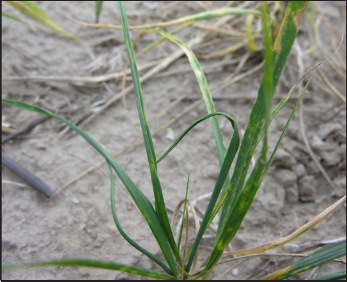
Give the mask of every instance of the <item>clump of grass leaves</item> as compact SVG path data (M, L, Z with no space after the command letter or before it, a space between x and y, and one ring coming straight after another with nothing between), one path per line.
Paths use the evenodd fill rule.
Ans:
M146 26L147 32L155 32L178 45L184 52L188 58L200 87L208 113L189 126L160 158L156 157L150 130L147 122L142 92L131 41L124 3L117 2L129 58L133 81L139 118L144 139L155 199L155 207L135 184L123 169L100 144L74 124L53 113L38 107L24 103L3 98L2 101L13 106L53 117L65 123L78 133L104 157L108 164L111 178L111 204L114 221L121 235L134 247L159 265L165 273L158 272L114 262L84 259L65 259L17 265L3 265L3 271L19 267L48 266L83 266L115 270L160 279L192 279L207 278L222 256L226 248L237 232L270 165L276 151L312 76L306 85L298 100L278 142L268 162L266 162L267 152L267 129L273 119L286 102L290 92L271 113L272 98L287 58L297 34L301 18L307 5L306 1L289 1L283 21L275 42L271 42L271 19L266 2L261 3L261 11L232 8L225 8L199 14L188 18L189 22L232 14L249 14L263 18L264 51L265 65L262 79L257 98L253 106L241 145L236 121L226 113L216 112L205 76L196 57L189 47L172 35L160 29L163 25ZM193 244L187 251L187 240L183 256L179 252L183 228L183 218L179 239L176 244L170 225L158 173L158 164L180 141L193 127L206 119L210 119L216 144L220 167L220 172L204 216ZM165 258L164 262L131 239L123 230L117 217L115 202L115 187L113 169L127 189L150 228ZM344 241L316 252L283 269L262 278L264 279L283 279L302 272L342 256L346 254L346 243ZM192 267L195 263L200 242L209 225L221 208L221 214L213 250L199 269L193 271ZM259 253L282 245L302 234L322 220L338 206L345 201L345 197L304 226L284 242L260 246L244 253ZM229 120L233 128L233 135L226 149L216 115L221 115ZM246 175L255 149L261 140L263 140L261 152L251 173L246 181ZM229 179L229 171L238 151L236 163L231 179ZM346 271L330 274L329 278L345 277ZM97 20L100 12L102 1L97 1ZM186 210L188 185L184 202L184 214ZM184 19L173 23L188 21Z

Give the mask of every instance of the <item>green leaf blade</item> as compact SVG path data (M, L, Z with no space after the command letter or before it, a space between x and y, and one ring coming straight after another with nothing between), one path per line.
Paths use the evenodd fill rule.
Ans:
M346 240L343 241L322 249L319 249L310 255L299 260L293 264L289 266L275 272L262 277L260 280L271 279L271 280L278 279L285 279L297 274L308 271L316 267L346 255Z
M154 278L158 279L173 280L177 280L177 278L173 276L141 268L129 265L108 261L104 261L88 259L75 259L70 259L53 260L49 261L24 264L20 264L2 265L2 271L8 271L20 268L34 267L51 266L69 266L90 267L123 272L132 274Z
M312 280L346 280L346 270L342 271L341 271L325 275L311 279Z
M30 24L25 21L16 17L11 15L4 12L2 12L2 15L14 20L15 20L24 24L28 25Z
M95 1L95 6L96 18L95 22L97 23L99 22L99 18L101 11L103 3L103 1Z
M211 254L204 270L198 277L202 276L206 273L218 262L222 255L225 249L235 235L245 216L260 186L260 179L263 169L265 165L267 149L267 137L265 136L264 142L261 155L258 159L254 168L241 194L233 205L232 211L234 212L229 216L228 221L224 223L224 226L220 227L222 231L215 244L215 246ZM230 182L227 188L223 194L228 192L231 187ZM223 201L223 196L222 194L221 201Z
M130 38L128 23L124 3L122 2L117 2L118 9L122 24L131 70L136 98L138 112L142 131L145 143L146 150L152 182L153 190L155 198L155 210L161 226L165 233L167 241L158 241L171 270L176 277L178 273L173 255L174 253L177 263L182 263L178 251L170 225L164 200L162 190L158 176L156 163L156 159L154 147L146 117L143 98L140 81L132 45ZM169 247L167 244L168 241Z
M79 38L69 33L62 28L60 26L35 4L29 1L7 1L8 3L25 15L30 18L34 20L44 26L50 29L60 33L71 38L79 40Z

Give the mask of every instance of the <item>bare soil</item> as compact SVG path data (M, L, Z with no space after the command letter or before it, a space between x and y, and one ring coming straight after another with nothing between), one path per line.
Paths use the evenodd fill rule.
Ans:
M99 83L46 79L7 80L10 77L52 76L57 77L91 77L122 71L127 56L122 31L81 26L66 17L94 23L94 2L37 1L38 5L65 29L72 33L79 29L80 42L52 32L34 23L30 27L2 17L2 96L30 103L52 110L73 96L77 98L58 113L65 118L79 124L114 96L121 93L122 81L120 77ZM302 101L302 126L298 109L283 140L272 166L264 180L245 219L230 246L231 251L253 247L288 235L346 194L346 106L316 73ZM110 205L110 180L101 172L95 169L49 199L29 186L19 186L7 182L26 183L2 164L2 263L20 263L65 258L88 258L114 261L151 269L158 269L149 259L130 246L120 235L114 225ZM30 131L4 144L2 151L43 180L56 192L92 166L80 157L96 165L104 159L82 138L65 129L61 122L49 119ZM173 210L184 197L188 173L190 173L189 199L193 201L211 192L218 176L218 160L210 123L206 120L191 131L181 142L158 166L159 173L167 206ZM308 49L314 42L312 30L307 19L303 18L296 44L291 53L275 94L273 108L298 80L300 67L305 71L333 54L346 28L346 2L330 2L318 2L323 12L316 10L317 16L318 47L309 55L298 51ZM200 92L194 75L185 56L181 56L166 68L142 84L146 112L151 131L154 132L195 102ZM126 109L120 99L97 116L83 129L101 143L113 155L141 140L141 130L133 91L126 96ZM261 79L261 70L218 91L214 103L217 111L225 112L235 119L241 131L246 129L248 119ZM130 25L140 25L165 21L204 11L203 7L194 2L183 2L166 9L167 2L126 2L126 7ZM312 252L323 242L346 236L346 212L345 206L293 242L271 253ZM45 267L3 273L3 279L138 279L141 277L113 271L71 267ZM255 278L290 264L295 260L285 257L260 257L228 263L217 267L211 278L218 276L228 269L225 279ZM160 256L160 250L143 218L122 194L116 190L116 208L123 229L141 245ZM204 60L206 55L229 46L230 41L216 45L193 49L206 72L207 80L212 91L237 69L238 63L228 64L214 68L214 64L227 60L240 59L247 53L247 46L232 54ZM154 200L144 145L139 144L116 156L116 160L150 200ZM164 152L188 125L207 113L205 106L202 102L153 137L157 156ZM319 68L336 89L346 98L346 44L344 40L337 57ZM2 121L18 129L39 117L38 114L17 109L2 104ZM291 98L269 128L269 151L274 148L297 100ZM178 51L178 46L165 42L137 58L140 67ZM100 22L116 24L120 23L115 3L105 1ZM300 276L306 278L345 269L340 263L331 263ZM215 231L209 230L201 248L199 261L203 261L213 246ZM196 27L189 27L176 35L185 42L198 37L206 31ZM304 142L303 130L316 157L332 181L331 186L313 161ZM252 53L238 74L251 70L261 62L261 52ZM147 33L136 42L135 53L159 37ZM228 145L233 131L228 121L219 118L226 145ZM203 43L216 39L234 40L232 36L212 32ZM2 2L3 11L21 17L8 3ZM159 116L173 101L186 93L187 97ZM208 202L207 198L196 202L196 206L203 211ZM224 2L203 2L207 5L222 6ZM100 168L108 174L108 168L104 163ZM194 224L191 220L190 230L193 238ZM139 32L135 30L130 33L134 39ZM297 87L291 96L298 96L299 91ZM301 54L303 60L298 64L297 57ZM199 24L211 25L215 20ZM131 75L125 83L131 85ZM145 75L148 69L139 73Z

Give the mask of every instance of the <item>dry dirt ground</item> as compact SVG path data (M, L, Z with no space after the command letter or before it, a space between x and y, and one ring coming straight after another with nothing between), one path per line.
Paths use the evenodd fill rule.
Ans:
M34 104L52 110L73 96L77 98L58 113L78 125L91 114L97 112L108 101L121 93L122 79L118 77L96 83L86 80L81 82L73 79L122 72L126 56L124 38L121 30L103 29L82 26L69 20L66 16L92 23L94 19L94 2L42 2L37 4L65 29L81 38L80 42L52 32L34 23L30 27L2 17L2 96ZM284 138L274 162L256 196L250 210L230 246L231 251L252 247L288 235L343 196L346 188L346 105L323 80L317 72L302 102L302 125L298 109ZM2 263L42 261L42 260L79 257L114 261L151 269L156 269L149 259L130 246L115 229L110 206L110 180L101 172L95 169L49 199L29 186L19 186L13 183L26 183L2 164ZM90 168L90 164L76 156L95 164L104 160L81 136L73 135L58 121L49 119L32 130L4 144L2 151L50 185L55 192ZM240 130L245 130L261 77L261 71L257 71L221 89L217 90L231 74L240 75L258 66L261 61L261 52L251 53L246 61L247 46L231 54L213 57L213 53L246 38L211 32L193 49L205 70L208 83L215 96L215 109L233 116ZM158 166L159 174L168 208L173 209L184 198L188 173L190 171L189 197L192 201L211 192L218 175L218 161L210 123L206 121L194 129ZM318 46L309 56L301 51L310 48L315 40L307 19L303 18L296 44L291 53L275 94L273 108L296 82L301 67L303 72L331 55L339 44L341 35L345 32L346 2L321 2L316 6ZM167 67L151 77L142 84L148 122L153 133L195 102L200 92L197 82L185 56L181 56ZM142 139L133 91L126 96L126 109L120 99L96 116L84 129L113 155ZM138 2L125 3L130 25L138 25L161 22L200 12L210 8L224 6L223 2ZM271 253L312 252L320 243L345 237L346 229L346 211L343 205L334 214L299 238ZM61 267L46 267L2 273L4 279L127 279L140 277L112 271L83 268ZM286 257L259 257L249 260L236 261L216 267L212 279L227 270L226 279L255 278L294 262ZM160 251L143 218L117 189L116 206L120 221L125 231L141 245L160 256ZM116 159L150 200L154 200L144 145L139 144L118 155ZM200 103L153 137L157 156L162 154L188 125L207 113L204 104ZM336 58L321 67L321 71L342 96L346 96L346 45L345 40ZM2 121L18 129L39 117L38 114L10 107L2 104ZM269 129L269 150L274 147L297 100L293 99L286 104ZM168 56L179 49L176 45L164 42L138 58L138 65L142 66ZM120 24L115 3L105 2L100 22ZM185 42L198 38L208 31L200 27L189 27L176 35ZM305 278L345 269L341 264L331 263L301 276ZM201 262L213 245L214 230L209 230L200 250ZM303 138L303 130L315 156L332 181L330 185L310 155ZM147 33L137 41L135 53L159 37ZM226 145L230 143L232 128L226 120L219 118ZM234 28L244 32L244 17L239 20L231 19L221 29ZM3 11L20 16L8 3L2 2ZM55 77L59 79L33 79L9 80L10 77L36 77ZM162 111L182 95L189 95L161 115ZM195 203L201 211L207 206L208 197ZM214 19L198 23L209 27L218 20ZM218 45L202 46L217 39ZM246 60L244 65L237 69L242 58ZM139 32L135 30L130 33L134 39ZM100 167L108 174L108 167L104 164ZM150 67L139 73L146 76ZM125 83L131 86L130 75ZM299 90L295 89L292 96L297 96ZM195 224L191 221L192 233Z

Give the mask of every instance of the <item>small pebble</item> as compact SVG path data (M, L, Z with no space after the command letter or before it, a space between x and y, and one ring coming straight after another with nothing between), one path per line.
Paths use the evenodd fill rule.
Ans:
M76 204L80 203L79 202L79 200L75 198L74 197L71 201Z
M174 141L175 136L174 138L174 133L172 129L171 128L167 128L167 131L166 138L172 141L173 139Z
M239 274L239 270L236 268L235 267L232 271L232 275L234 276L238 276Z
M128 131L126 133L126 137L129 138L132 136L132 133Z

